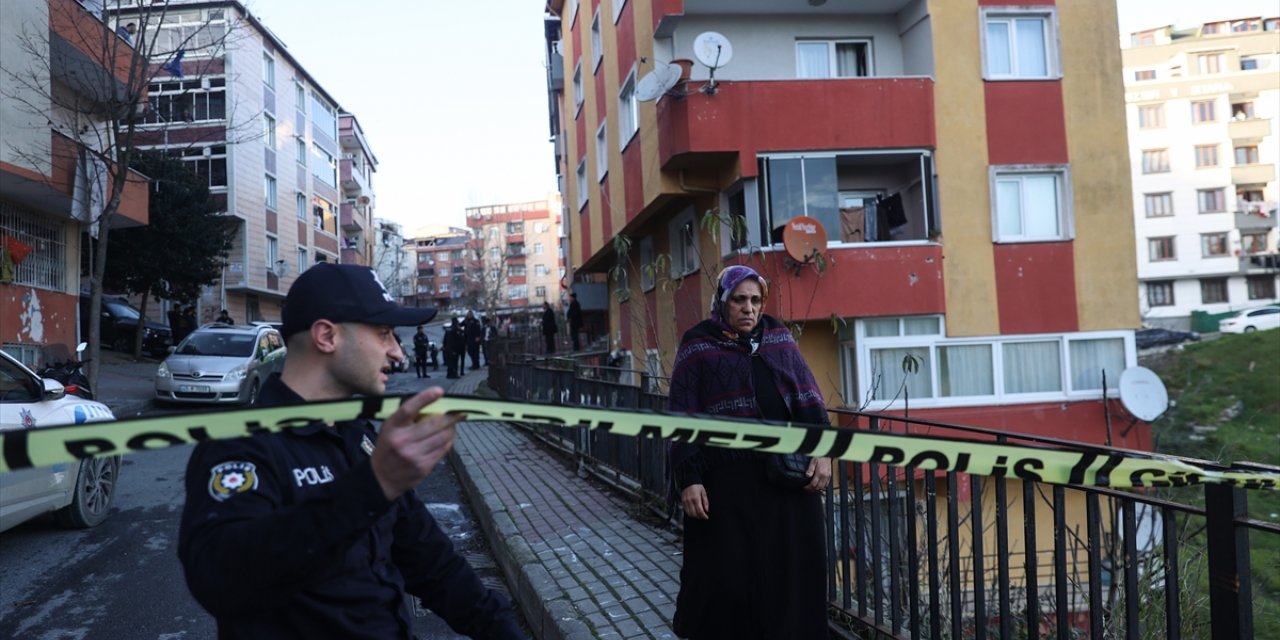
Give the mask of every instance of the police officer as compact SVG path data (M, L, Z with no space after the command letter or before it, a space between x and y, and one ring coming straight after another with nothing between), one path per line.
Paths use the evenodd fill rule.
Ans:
M195 447L186 472L186 501L179 536L179 555L191 593L216 619L220 638L412 638L405 593L414 594L458 631L476 638L523 638L506 598L485 587L412 491L451 449L458 417L422 414L444 392L434 386L406 400L377 430L369 420L309 424L281 433L265 433L242 439L203 442ZM436 310L398 307L369 267L321 262L300 275L288 292L282 326L289 350L282 374L271 376L261 388L259 406L286 405L384 394L390 365L405 358L392 327L424 324Z

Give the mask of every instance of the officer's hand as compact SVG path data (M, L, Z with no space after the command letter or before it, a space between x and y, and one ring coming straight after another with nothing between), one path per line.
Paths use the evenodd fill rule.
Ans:
M393 500L417 486L449 451L454 441L456 424L462 419L463 415L419 415L424 408L444 395L441 387L431 387L409 398L384 422L372 455L371 462L374 474L387 498Z
M683 509L686 516L704 520L709 519L709 501L703 484L693 484L685 488L682 492L681 497Z

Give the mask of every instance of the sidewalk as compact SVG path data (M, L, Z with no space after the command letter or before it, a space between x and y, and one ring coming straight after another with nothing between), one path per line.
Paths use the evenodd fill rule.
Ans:
M493 552L534 635L541 640L586 639L676 638L670 627L679 580L680 548L674 533L639 522L629 515L629 505L617 496L586 481L532 441L532 437L513 425L497 422L468 422L460 428L450 460L493 547ZM452 386L451 393L473 394L486 383L487 369L471 372Z

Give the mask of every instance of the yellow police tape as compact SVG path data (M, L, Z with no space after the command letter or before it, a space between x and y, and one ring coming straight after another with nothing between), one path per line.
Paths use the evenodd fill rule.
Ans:
M1052 483L1123 488L1179 486L1215 482L1248 489L1280 489L1280 473L1228 468L1224 470L1207 469L1181 460L1143 452L1055 448L811 426L642 411L628 411L522 403L451 395L429 406L431 413L465 414L469 418L581 427L623 436L657 438L715 446L780 453L799 453L848 461L943 470ZM209 440L242 437L261 432L276 432L317 421L332 422L361 418L386 419L405 397L372 398L157 417L0 432L0 472L55 464L90 457L158 449Z

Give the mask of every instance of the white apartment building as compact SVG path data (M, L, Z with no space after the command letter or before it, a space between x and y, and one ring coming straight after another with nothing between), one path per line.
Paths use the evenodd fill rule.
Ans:
M373 224L374 234L372 252L372 265L388 292L402 305L414 306L416 297L416 276L415 272L416 260L416 252L413 242L406 240L401 223L382 218L375 218Z
M1276 302L1279 267L1277 256L1277 166L1280 162L1280 139L1276 135L1280 110L1280 20L1275 17L1237 17L1181 29L1165 26L1134 33L1122 46L1132 173L1140 301L1144 323L1172 328L1207 330L1217 325L1211 321L1192 324L1193 311L1214 314Z

